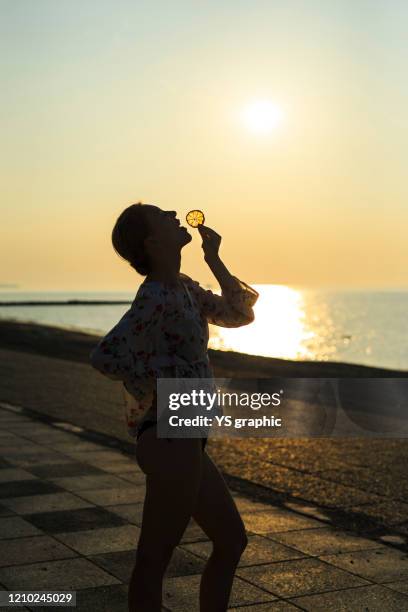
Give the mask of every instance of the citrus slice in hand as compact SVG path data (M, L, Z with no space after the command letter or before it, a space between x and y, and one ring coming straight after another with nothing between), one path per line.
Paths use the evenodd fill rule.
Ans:
M187 223L192 227L196 228L200 225L204 223L205 219L204 213L200 210L191 210L191 211L187 213L186 218Z

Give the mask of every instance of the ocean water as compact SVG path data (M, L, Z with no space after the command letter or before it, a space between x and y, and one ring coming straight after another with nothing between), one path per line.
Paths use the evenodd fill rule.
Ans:
M210 326L210 347L225 350L230 350L257 355L299 360L336 361L397 369L408 370L408 291L326 290L299 289L277 285L253 285L261 293L255 308L255 321L251 325L236 329ZM125 304L71 305L64 303L68 300L132 301L134 294L122 292L41 292L4 291L0 293L0 318L10 318L54 325L102 334L110 330L130 306ZM1 306L5 301L60 301L61 305L22 306Z

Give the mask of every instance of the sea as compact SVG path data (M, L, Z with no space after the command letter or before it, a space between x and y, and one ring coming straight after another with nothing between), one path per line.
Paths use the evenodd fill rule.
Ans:
M404 370L408 370L408 290L358 290L312 289L263 284L254 286L260 294L255 310L255 320L252 324L239 328L226 328L210 326L210 348L293 360L332 361ZM27 292L20 290L0 290L0 318L40 323L102 335L112 328L128 309L134 297L134 293L124 292L38 292ZM6 302L16 302L16 305L6 306ZM51 306L46 302L59 302ZM27 306L26 302L37 302ZM117 304L111 302L125 302Z

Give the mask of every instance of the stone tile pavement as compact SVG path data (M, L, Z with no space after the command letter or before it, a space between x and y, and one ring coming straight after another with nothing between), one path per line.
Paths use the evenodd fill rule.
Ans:
M0 590L77 590L77 611L127 612L127 585L140 532L144 491L144 477L132 457L102 443L87 440L78 428L66 424L38 419L18 407L0 403ZM408 610L408 556L405 543L392 535L375 540L372 534L354 533L342 530L331 524L321 509L292 502L278 507L233 493L249 533L249 544L238 567L229 609L244 612L288 612L297 610L364 612ZM212 546L197 525L191 522L171 561L164 587L164 610L178 612L198 610L198 590L200 575ZM55 608L29 607L23 609L50 610Z

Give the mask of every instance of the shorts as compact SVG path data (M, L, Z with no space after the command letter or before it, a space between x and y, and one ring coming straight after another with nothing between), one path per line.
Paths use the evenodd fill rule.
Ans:
M149 428L157 424L157 421L151 420L147 420L142 423L142 424L137 433L136 439L138 440L142 433ZM207 438L201 438L202 443L202 447L203 453L207 442ZM171 442L171 439L167 438L167 442Z

